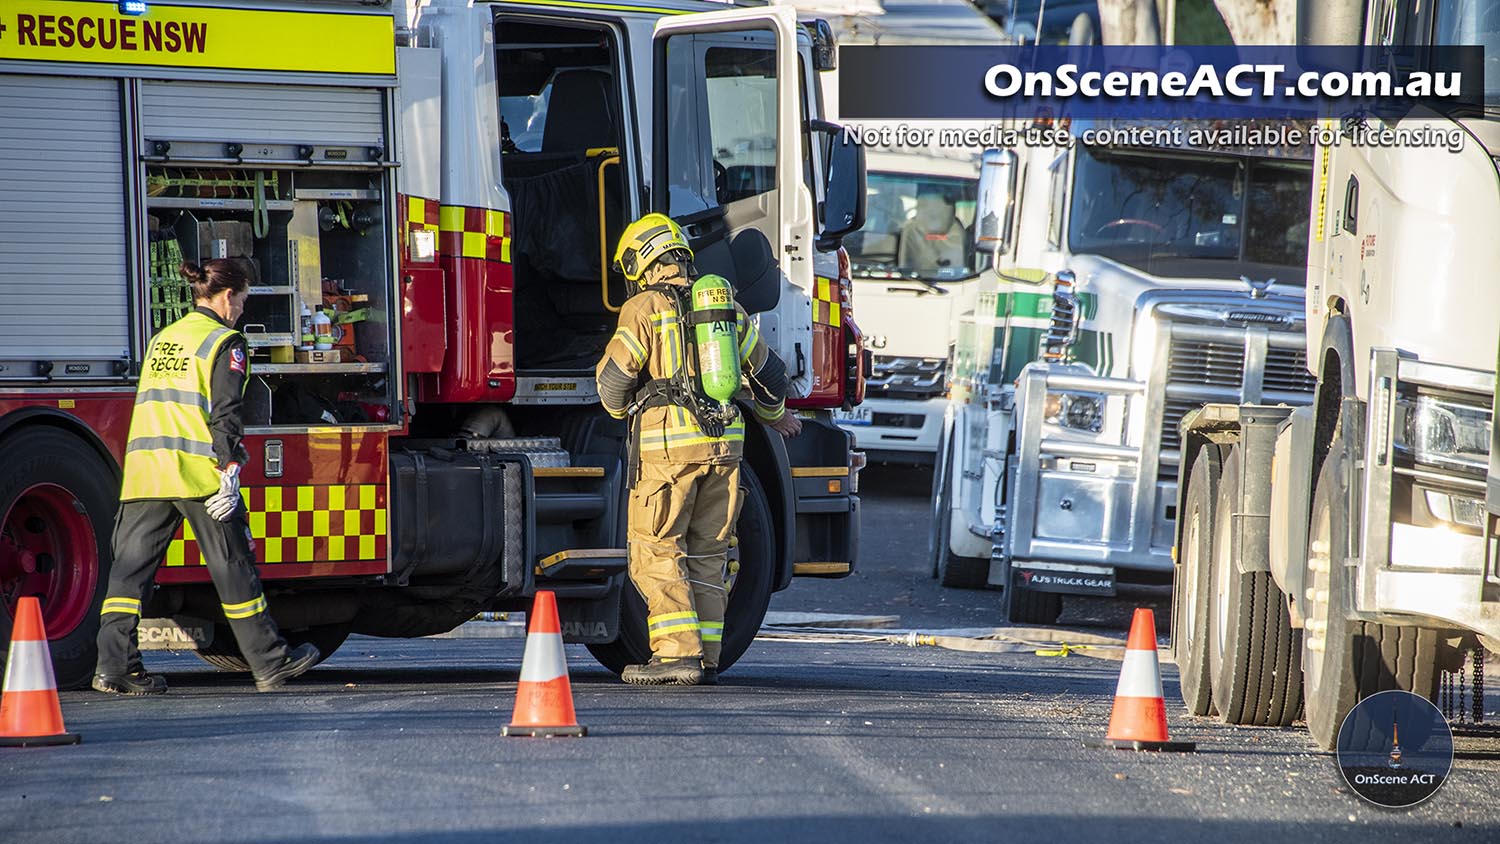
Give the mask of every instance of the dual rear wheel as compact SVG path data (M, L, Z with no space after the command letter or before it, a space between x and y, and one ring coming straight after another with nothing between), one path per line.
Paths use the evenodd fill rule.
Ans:
M1184 504L1177 591L1174 645L1185 706L1193 715L1216 715L1227 724L1287 726L1305 712L1310 735L1321 748L1332 749L1344 718L1360 699L1381 691L1401 688L1433 699L1448 650L1439 631L1348 620L1346 616L1353 569L1347 567L1349 464L1342 435L1336 433L1314 489L1308 540L1307 589L1310 610L1301 631L1292 627L1286 598L1267 571L1240 572L1236 563L1241 550L1233 540L1244 510L1237 498L1244 469L1238 447L1207 445L1197 454Z
M1191 471L1183 510L1174 634L1174 648L1185 706L1193 715L1216 715L1227 724L1285 726L1297 719L1301 708L1301 633L1292 627L1286 602L1268 571L1241 572L1235 563L1241 551L1234 539L1245 517L1238 499L1243 467L1238 447L1211 445L1200 448Z

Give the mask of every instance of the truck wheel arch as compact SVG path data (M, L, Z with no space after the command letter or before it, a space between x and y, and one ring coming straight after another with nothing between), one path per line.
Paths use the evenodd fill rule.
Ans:
M793 548L786 528L796 522L796 505L793 492L787 485L790 475L790 462L785 443L780 436L752 419L751 414L745 414L747 418L744 462L756 475L773 512L780 512L781 518L773 521L775 533L775 566L773 578L773 591L781 591L790 585L793 569L792 560Z
M113 479L117 484L123 475L119 463L94 430L77 417L54 408L33 406L24 408L0 417L0 448L10 435L29 426L42 425L63 430L79 438L103 460L113 474Z
M1315 436L1313 455L1312 478L1316 478L1339 421L1344 401L1357 398L1354 358L1353 323L1340 302L1331 307L1325 320L1318 356L1317 385L1314 426Z

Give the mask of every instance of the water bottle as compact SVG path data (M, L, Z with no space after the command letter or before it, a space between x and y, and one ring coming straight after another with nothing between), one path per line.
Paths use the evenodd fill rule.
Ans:
M315 339L314 349L319 350L329 350L333 348L332 325L331 320L324 311L323 306L319 305L312 318L312 326Z

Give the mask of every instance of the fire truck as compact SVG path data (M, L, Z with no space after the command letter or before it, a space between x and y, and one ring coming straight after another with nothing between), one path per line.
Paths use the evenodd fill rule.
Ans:
M1334 747L1346 716L1360 699L1387 689L1404 689L1440 702L1456 721L1467 684L1475 722L1483 718L1483 655L1500 649L1500 444L1495 441L1497 298L1488 276L1500 262L1494 227L1500 216L1500 127L1491 111L1446 118L1426 110L1397 121L1360 115L1327 124L1314 156L1306 299L1300 338L1316 393L1311 405L1294 408L1253 401L1209 404L1184 420L1178 508L1174 643L1186 707L1229 723L1285 726L1304 709L1309 732L1322 748ZM1431 47L1496 43L1493 3L1350 2L1301 3L1299 43ZM1407 133L1423 140L1393 144L1364 133L1375 128ZM1496 97L1495 80L1485 79L1486 100ZM1447 678L1458 694L1440 694Z
M0 633L19 595L40 596L59 683L76 687L90 676L134 383L148 336L192 308L178 263L224 257L245 262L256 278L241 326L251 349L244 490L261 577L284 635L331 653L352 633L406 638L446 632L481 612L524 608L539 588L557 593L566 634L614 671L649 655L644 604L624 575L626 427L600 410L592 373L628 292L608 259L623 225L646 211L667 212L686 227L701 271L726 275L770 346L786 361L804 433L788 441L747 418L744 494L724 653L726 668L753 640L772 594L796 576L845 577L857 559L859 455L829 412L861 401L860 336L851 319L849 271L839 240L862 223L863 151L821 116L817 74L833 64L830 31L783 8L738 8L715 3L551 0L261 3L86 3L24 0L0 8L0 437ZM243 669L189 527L170 546L145 610L144 641L190 647L214 665ZM319 313L330 321L331 348L302 348Z

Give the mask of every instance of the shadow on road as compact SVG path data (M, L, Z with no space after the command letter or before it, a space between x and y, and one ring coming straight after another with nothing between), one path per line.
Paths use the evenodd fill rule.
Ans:
M1062 809L1055 815L1005 814L997 809L996 814L958 817L888 815L760 818L750 822L720 823L712 819L674 824L635 824L628 822L594 826L556 826L460 831L423 831L376 837L318 839L331 844L391 844L410 841L431 844L508 840L539 844L577 844L581 842L662 841L724 842L813 841L907 842L1010 841L1020 842L1056 839L1060 834L1071 844L1115 844L1137 841L1261 841L1294 833L1298 840L1324 840L1346 836L1352 827L1339 819L1316 822L1300 821L1237 820L1084 814ZM1402 842L1485 840L1493 833L1473 828L1454 829L1430 827L1403 830ZM273 839L278 843L304 839Z

